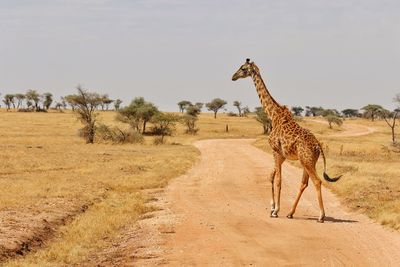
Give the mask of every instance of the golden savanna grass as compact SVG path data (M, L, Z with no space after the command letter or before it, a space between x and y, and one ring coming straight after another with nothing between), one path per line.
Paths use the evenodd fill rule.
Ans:
M14 221L32 218L30 223L32 227L42 223L42 218L37 215L45 213L47 217L59 218L66 214L70 217L40 249L7 263L12 266L31 265L46 266L79 264L92 253L108 245L109 237L114 236L127 226L132 224L151 208L147 205L145 196L140 192L143 189L164 187L170 179L184 173L194 164L199 155L198 151L191 145L194 140L212 138L257 138L255 145L268 151L266 139L262 134L262 129L252 116L245 118L231 117L221 114L215 120L212 114L201 114L198 123L200 130L197 135L185 135L183 126L179 125L173 137L168 137L166 145L152 146L153 137L146 137L143 145L123 144L125 145L101 144L86 145L76 133L81 126L72 112L27 113L1 111L0 164L0 214L8 214L14 211ZM329 174L343 173L344 177L331 188L351 207L360 209L378 221L398 229L400 225L400 190L400 155L388 150L390 138L389 129L383 122L372 123L362 120L348 121L344 124L356 123L376 128L376 132L367 136L341 138L328 136L340 132L339 128L329 129L327 125L317 123L304 119L301 124L315 132L325 146L328 159ZM101 112L99 119L104 123L127 127L115 121L115 112ZM229 131L225 132L228 124Z

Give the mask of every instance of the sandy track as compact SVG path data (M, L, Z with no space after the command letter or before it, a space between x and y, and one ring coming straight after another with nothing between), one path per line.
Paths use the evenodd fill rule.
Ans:
M344 128L344 131L334 134L330 134L329 137L354 137L366 135L376 132L374 128L362 125L352 124L348 124L345 122L342 127ZM315 123L318 123L328 125L328 121L316 120L308 120Z
M207 140L194 143L202 153L200 162L185 175L176 179L166 188L165 196L164 211L152 218L142 222L141 232L147 229L159 229L174 229L167 232L159 230L158 234L163 241L152 244L147 244L149 248L137 250L130 258L138 265L168 264L174 266L202 266L206 265L221 266L238 266L249 265L262 266L287 265L338 266L342 265L355 266L400 266L400 234L383 228L362 215L345 211L340 205L338 200L327 190L323 192L327 216L325 224L316 223L318 212L315 190L312 184L305 191L294 218L290 220L285 217L300 186L301 170L288 164L283 166L282 206L279 219L270 218L267 208L270 197L270 185L267 181L267 175L273 167L273 160L270 155L252 146L253 140L241 140ZM153 253L145 257L146 251Z

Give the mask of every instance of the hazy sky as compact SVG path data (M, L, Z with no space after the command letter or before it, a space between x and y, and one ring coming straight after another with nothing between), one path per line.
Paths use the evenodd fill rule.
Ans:
M74 88L79 82L86 88L109 94L113 98L122 98L125 104L136 96L143 96L165 110L177 110L177 102L183 99L204 102L218 96L229 101L228 110L232 109L232 100L239 100L253 108L259 105L258 97L250 79L231 82L231 76L248 56L256 62L271 93L281 103L287 105L321 105L328 108L359 108L368 103L382 104L388 108L394 108L392 99L396 93L400 93L400 1L370 0L354 1L350 0L328 1L317 0L287 1L250 1L204 0L200 1L156 0L142 1L136 0L0 0L0 93L23 92L30 88L54 93L56 97L74 92Z

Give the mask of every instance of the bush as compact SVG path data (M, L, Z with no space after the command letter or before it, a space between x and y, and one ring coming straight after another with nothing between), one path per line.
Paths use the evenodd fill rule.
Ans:
M143 135L138 132L131 130L123 130L118 127L110 127L104 124L100 124L97 126L96 133L96 138L99 142L104 141L102 142L121 143L143 143L144 141Z
M151 133L155 135L160 135L160 140L155 139L155 142L160 142L160 144L164 143L164 137L170 135L174 132L176 124L179 120L179 117L173 114L165 113L157 113L152 119L153 127Z
M33 109L25 108L21 108L17 110L19 111L17 112L33 112L34 110Z
M231 117L236 117L239 115L233 112L230 112L226 114Z
M183 115L181 122L187 127L186 132L187 134L191 134L195 135L198 131L200 129L196 128L196 123L198 119L198 117L197 116L193 116L188 114L184 114L186 115Z

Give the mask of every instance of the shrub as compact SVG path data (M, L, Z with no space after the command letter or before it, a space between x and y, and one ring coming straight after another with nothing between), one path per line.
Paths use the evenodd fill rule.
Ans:
M143 143L144 141L143 135L138 132L131 130L123 130L118 127L114 126L115 127L110 127L104 124L99 124L96 128L96 139L101 142L101 141L115 143Z
M228 112L227 115L231 117L236 117L239 115L233 112Z
M175 129L176 124L179 120L179 118L177 115L166 113L158 113L153 117L151 122L153 123L152 134L156 135L160 135L160 140L156 141L157 139L156 137L155 142L159 142L162 144L164 143L164 137L168 135L172 135L172 134Z
M196 128L196 123L199 117L188 114L184 114L186 115L183 115L181 122L187 127L186 132L187 134L191 134L195 135L198 131L200 129Z

